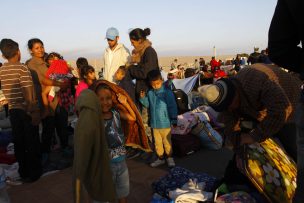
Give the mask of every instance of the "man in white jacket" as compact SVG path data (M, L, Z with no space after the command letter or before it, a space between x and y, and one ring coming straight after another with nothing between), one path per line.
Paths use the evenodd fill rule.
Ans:
M119 37L119 33L117 29L113 27L112 27L107 30L106 34L106 38L108 42L109 47L107 47L104 53L104 79L105 79L113 83L116 83L113 76L119 67L125 65L129 62L130 58L130 53L128 49L122 44L118 43Z

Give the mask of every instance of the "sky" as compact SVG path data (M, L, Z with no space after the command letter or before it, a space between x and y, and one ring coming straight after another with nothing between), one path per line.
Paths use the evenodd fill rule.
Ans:
M89 58L100 58L108 44L104 37L108 27L116 27L120 33L120 40L127 48L132 49L128 36L128 31L133 28L150 28L152 34L148 37L159 56L203 56L212 55L214 45L218 55L242 53L252 53L254 45L263 49L267 46L268 29L276 6L276 0L152 0L148 1L132 0L117 0L113 1L97 0L23 0L0 0L0 38L10 38L18 42L22 55L23 62L30 57L27 47L27 40L36 37L42 40L47 52L55 51L61 53L66 59L74 60L81 56Z

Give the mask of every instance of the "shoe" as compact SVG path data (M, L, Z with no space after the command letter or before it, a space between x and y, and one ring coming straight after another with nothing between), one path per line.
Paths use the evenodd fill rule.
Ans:
M126 157L127 157L128 160L135 158L141 155L141 152L139 150L135 149L130 149L127 153Z
M165 164L165 160L162 160L158 158L159 159L157 159L149 165L152 167L157 167L161 165Z
M173 158L172 157L168 157L170 158L167 158L167 164L169 168L171 168L175 167L175 163Z

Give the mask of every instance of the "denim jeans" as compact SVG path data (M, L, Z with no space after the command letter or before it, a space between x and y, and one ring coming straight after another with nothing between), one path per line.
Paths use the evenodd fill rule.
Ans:
M295 119L296 119L297 131L297 186L294 198L294 203L303 203L304 201L304 103L302 102L300 103L299 103L295 112L296 112Z

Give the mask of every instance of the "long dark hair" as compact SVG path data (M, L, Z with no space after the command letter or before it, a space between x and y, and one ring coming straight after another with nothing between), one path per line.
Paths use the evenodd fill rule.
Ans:
M84 80L87 84L88 81L87 80L87 75L91 72L95 72L95 70L92 66L88 65L84 66L82 66L80 70L80 79Z
M148 36L152 33L151 32L150 28L145 28L144 30L140 28L135 28L137 29L133 29L129 34L130 39L137 41L141 39L141 40L145 40L147 36Z

